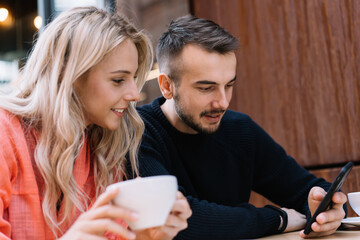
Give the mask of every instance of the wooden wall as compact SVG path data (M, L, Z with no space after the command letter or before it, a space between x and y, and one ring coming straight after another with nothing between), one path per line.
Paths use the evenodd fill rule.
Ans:
M194 15L214 20L238 38L240 42L240 49L237 53L238 63L237 72L238 78L230 108L247 113L258 123L304 167L316 169L312 172L332 182L339 169L334 167L342 166L348 161L360 162L360 0L313 0L309 1L299 0L192 0L190 5ZM360 191L360 168L355 168L350 174L345 186L346 191Z

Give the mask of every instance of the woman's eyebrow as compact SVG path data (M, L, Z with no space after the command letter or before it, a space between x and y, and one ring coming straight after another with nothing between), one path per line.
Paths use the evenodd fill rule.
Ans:
M121 73L130 74L131 72L127 70L118 70L110 72L111 73Z

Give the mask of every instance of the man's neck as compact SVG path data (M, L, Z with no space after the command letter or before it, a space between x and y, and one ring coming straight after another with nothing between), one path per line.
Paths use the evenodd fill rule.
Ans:
M197 132L193 129L191 128L182 121L178 115L175 109L175 103L173 99L167 99L160 107L164 114L168 120L172 125L174 127L179 131L184 133L193 134L197 134Z

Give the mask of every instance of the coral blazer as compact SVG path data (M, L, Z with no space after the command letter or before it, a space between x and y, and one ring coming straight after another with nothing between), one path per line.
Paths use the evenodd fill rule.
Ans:
M37 138L39 134L33 129L25 131L19 118L0 108L0 239L31 240L46 240L55 239L54 235L46 223L42 211L42 198L41 194L43 185L43 180L35 164L34 157L34 150L36 146ZM87 144L85 144L75 163L73 170L73 176L78 185L91 199L89 205L95 202L95 187L89 148ZM73 223L81 213L79 210L75 210L69 222ZM104 234L110 239L124 239L120 237L110 233ZM63 206L60 205L59 216L62 212ZM70 227L63 227L64 233Z

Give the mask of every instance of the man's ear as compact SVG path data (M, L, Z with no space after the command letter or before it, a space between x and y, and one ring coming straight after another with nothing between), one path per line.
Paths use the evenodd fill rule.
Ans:
M161 92L165 99L170 99L173 97L174 85L173 81L169 78L169 76L161 72L158 78L158 82L160 89Z

